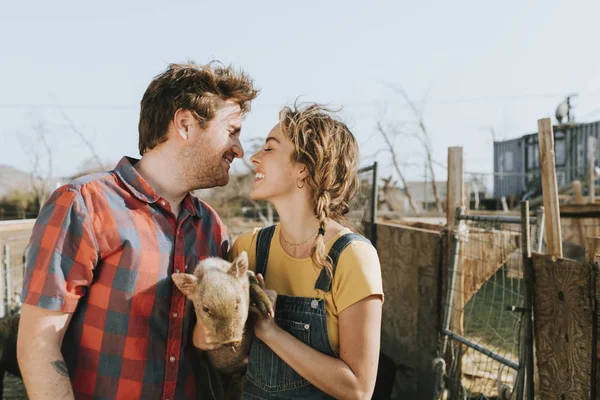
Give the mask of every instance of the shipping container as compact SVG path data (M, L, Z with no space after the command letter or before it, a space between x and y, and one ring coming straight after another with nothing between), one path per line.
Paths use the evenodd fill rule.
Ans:
M503 196L510 198L512 196L520 197L525 190L524 171L524 157L521 138L499 142L494 142L494 198L499 199Z
M503 195L507 198L514 196L519 199L528 199L541 194L541 175L539 155L538 133L531 133L515 139L494 143L494 197L499 200ZM600 151L600 121L590 123L554 126L554 147L557 182L559 187L570 184L574 179L587 179L588 171L588 137L596 137L596 166L599 165Z

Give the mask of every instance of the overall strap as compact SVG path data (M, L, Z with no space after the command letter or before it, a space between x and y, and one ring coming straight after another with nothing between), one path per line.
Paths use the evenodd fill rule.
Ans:
M315 284L315 289L321 290L327 292L331 291L332 277L334 276L339 258L344 249L353 241L362 241L367 243L371 242L363 236L355 233L347 233L336 240L329 252L328 257L332 265L332 275L330 276L325 268L322 268L321 272Z
M266 272L269 253L270 245L275 231L276 225L271 226L260 229L257 235L256 254L256 264L255 273L257 274L261 273L264 279L266 276Z

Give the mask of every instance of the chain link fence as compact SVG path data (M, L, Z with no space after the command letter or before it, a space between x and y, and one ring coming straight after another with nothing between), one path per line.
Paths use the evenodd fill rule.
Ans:
M15 220L11 221L0 221L0 321L9 321L2 319L14 314L19 313L21 305L20 296L22 289L25 265L25 257L34 222L34 220ZM21 379L8 373L2 376L3 382L3 389L2 398L9 400L18 400L27 399L26 392ZM7 326L2 326L3 330Z
M533 345L531 337L527 335L528 325L524 323L531 309L528 291L528 276L523 253L524 248L537 251L542 245L543 211L539 211L537 217L523 219L518 215L489 214L485 215L459 215L459 223L455 228L452 248L455 253L448 267L449 288L444 305L444 346L450 353L451 362L447 370L447 377L457 399L496 399L523 398L527 348ZM528 223L529 240L523 243L524 224ZM514 391L517 397L511 397Z
M0 309L0 318L9 315L19 312L21 304L20 299L24 276L25 264L25 258L28 244L32 231L33 221L11 221L0 224L0 294L1 298Z

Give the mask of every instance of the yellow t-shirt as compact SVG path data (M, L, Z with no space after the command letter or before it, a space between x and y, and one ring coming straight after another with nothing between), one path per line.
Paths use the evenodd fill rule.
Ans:
M294 296L324 299L327 316L328 333L332 347L339 355L339 314L348 307L371 295L380 295L383 301L383 291L380 265L376 249L368 243L356 240L346 247L339 257L332 284L332 290L328 293L314 290L314 286L321 271L313 265L311 258L298 259L291 256L282 248L279 237L280 227L278 223L275 230L269 253L265 283L267 289L275 290L279 294ZM254 272L256 267L256 242L259 228L240 235L231 248L229 256L231 260L243 251L247 251L249 260L249 268ZM343 229L334 237L325 244L327 253L337 239L344 234L352 232L348 229Z

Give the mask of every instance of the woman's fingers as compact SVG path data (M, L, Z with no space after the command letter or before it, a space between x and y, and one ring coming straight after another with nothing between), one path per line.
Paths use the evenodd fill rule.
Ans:
M260 274L260 273L256 275L258 281L261 288L264 290L265 288L264 278L262 274Z
M276 307L277 292L273 290L264 289L265 294L266 294L271 302L274 310Z
M260 274L256 274L256 278L260 287L270 300L270 306L268 307L267 314L270 318L274 318L275 312L275 306L276 302L277 294L275 291L271 290L267 290L265 287L265 283L263 275L259 273Z
M249 313L255 314L256 315L260 317L261 317L264 315L262 311L256 306L254 305L250 305L249 308Z

